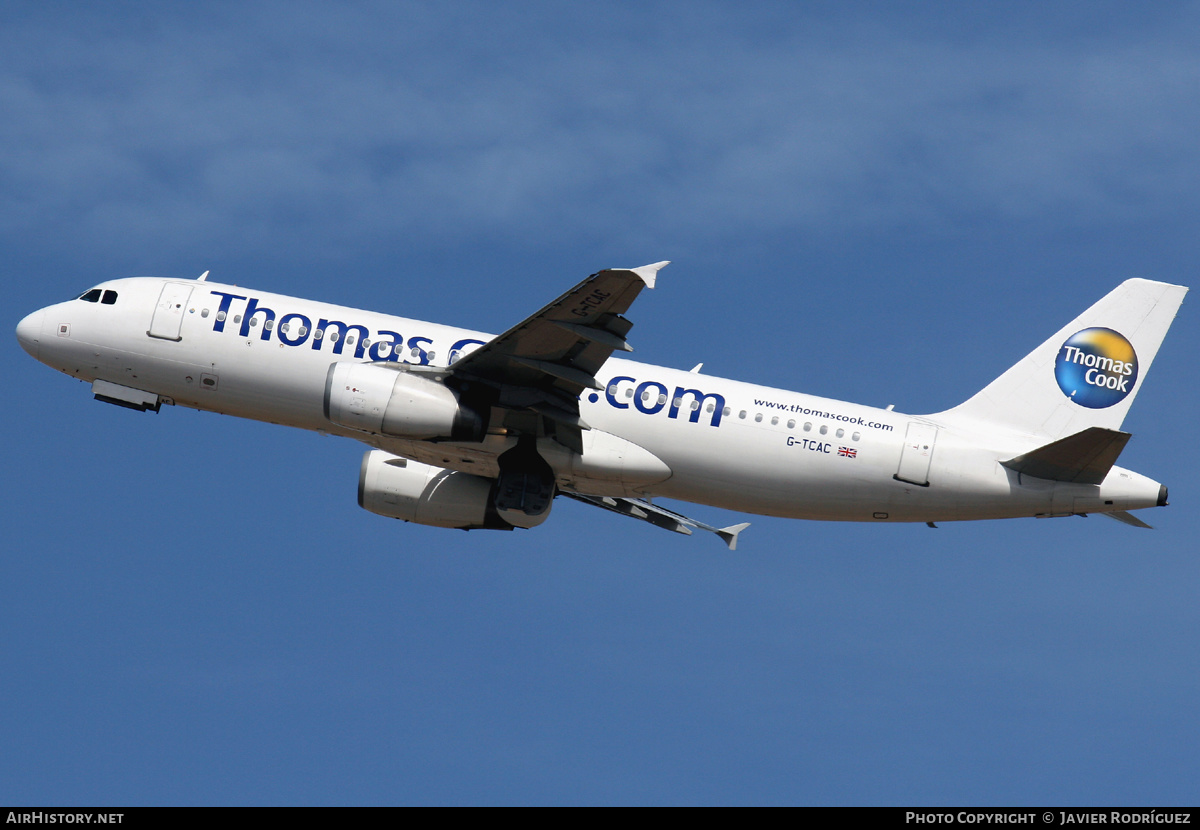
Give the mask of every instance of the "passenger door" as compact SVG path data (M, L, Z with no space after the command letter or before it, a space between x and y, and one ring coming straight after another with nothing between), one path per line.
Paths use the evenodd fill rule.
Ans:
M175 341L181 340L181 327L187 304L193 286L175 283L167 283L163 287L159 300L155 308L148 335L156 338Z

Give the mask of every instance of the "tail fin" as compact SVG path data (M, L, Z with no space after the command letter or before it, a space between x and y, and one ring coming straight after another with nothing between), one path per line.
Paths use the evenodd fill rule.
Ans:
M969 400L933 418L982 427L997 426L1055 440L1095 426L1114 431L1120 427L1188 290L1184 287L1140 279L1128 279Z

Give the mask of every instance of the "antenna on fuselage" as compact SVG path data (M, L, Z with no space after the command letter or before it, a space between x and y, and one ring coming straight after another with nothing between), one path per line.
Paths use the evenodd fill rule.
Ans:
M210 272L207 270L197 278L197 281L201 282L205 281Z

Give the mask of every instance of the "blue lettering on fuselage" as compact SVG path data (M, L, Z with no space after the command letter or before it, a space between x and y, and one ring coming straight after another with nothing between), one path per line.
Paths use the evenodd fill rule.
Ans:
M213 330L216 332L223 332L225 321L228 315L233 299L248 299L244 296L214 291L211 294L222 297L215 319Z
M307 316L296 313L291 313L283 316L280 320L278 337L283 344L289 346L300 346L307 340L312 326L311 321ZM296 325L296 335L292 337L291 330L292 325Z
M605 388L604 398L609 405L617 409L629 409L630 405L622 397L632 398L633 406L638 412L649 415L655 414L666 408L668 418L677 420L686 397L688 401L688 422L698 423L703 411L711 412L710 426L719 426L724 413L725 401L723 395L677 386L668 398L668 387L661 382L649 380L639 383L636 378L629 376L616 376L608 381Z
M373 335L365 325L320 317L314 325L310 316L295 311L278 315L277 310L261 305L259 298L213 290L209 293L220 299L213 326L213 332L223 333L235 301L247 302L240 318L236 318L238 336L250 338L253 329L261 326L260 341L270 341L273 332L282 346L300 347L311 342L311 350L320 351L326 342L331 343L330 350L334 355L343 355L347 345L353 343L353 358L429 365L434 353L434 339L416 334L406 339L400 332L380 328ZM725 413L724 395L676 385L672 391L665 383L654 380L639 381L631 376L617 376L608 382L604 396L608 404L617 409L631 409L630 403L620 398L632 399L633 409L645 415L655 415L665 410L667 419L680 420L680 411L685 409L689 423L699 423L703 413L709 415L708 424L718 428ZM451 345L445 359L449 364L458 359L467 346L486 346L486 341L464 337ZM590 299L583 306L591 305Z
M411 357L415 358L415 362L419 365L428 365L430 361L428 351L424 347L428 345L432 345L432 340L426 337L414 336L407 341Z
M274 332L283 346L299 347L311 341L311 349L319 351L326 342L331 343L330 351L337 356L343 354L348 343L353 343L353 358L429 365L434 340L425 336L412 336L406 341L401 333L385 329L378 329L373 340L370 330L362 324L319 318L314 326L311 318L304 314L293 312L279 316L275 310L262 305L258 298L211 290L212 295L220 298L213 325L213 332L223 333L235 300L245 300L246 304L239 321L238 336L250 338L253 329L261 325L260 341L269 341ZM485 345L485 341L473 338L466 338L456 341L449 350L448 359L452 363L468 345Z
M400 362L400 355L403 349L404 339L400 333L389 330L378 330L377 335L381 338L385 338L372 343L369 350L369 354L372 360L379 362Z

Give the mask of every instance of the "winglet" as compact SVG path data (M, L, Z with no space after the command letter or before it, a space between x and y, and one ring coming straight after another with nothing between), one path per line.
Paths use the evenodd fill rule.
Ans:
M741 523L716 530L716 534L728 545L729 550L734 551L737 549L738 534L750 526L750 523Z
M656 275L658 271L669 264L669 261L662 261L637 268L627 269L639 276L649 288L653 289L655 287Z
M206 271L196 279L200 282L206 281L210 271L206 270Z

